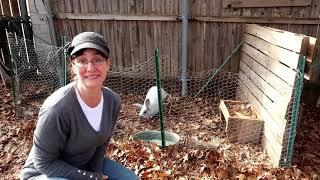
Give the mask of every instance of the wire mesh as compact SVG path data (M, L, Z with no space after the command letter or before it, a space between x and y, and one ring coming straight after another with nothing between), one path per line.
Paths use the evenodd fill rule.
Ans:
M243 164L255 162L262 164L266 163L266 156L261 147L259 146L263 132L263 125L254 113L252 105L249 105L239 89L240 74L228 72L221 70L213 69L208 71L204 71L193 74L189 73L187 79L187 96L182 98L181 70L176 62L165 56L160 56L159 61L161 68L161 83L164 90L171 95L164 101L165 128L169 131L177 132L182 139L192 139L196 145L205 141L207 145L216 145L221 148L232 147L225 150L225 154L230 160L234 158L231 152L234 152L234 148L240 148L242 152L248 152L248 160L243 160ZM138 115L140 110L133 106L134 103L138 103L143 104L149 88L156 85L156 70L153 57L147 60L147 61L130 68L121 69L114 66L109 73L106 85L121 95L124 105L121 113L135 121L140 121ZM229 103L225 105L233 112L228 112L234 117L236 113L241 114L243 118L235 118L227 125L219 107L221 100ZM148 126L138 127L141 131L146 129L159 130L159 126ZM249 154L257 154L250 157ZM211 74L215 74L214 78Z
M298 111L293 107L295 98L300 96L302 90L300 86L295 85L291 87L291 91L286 92L291 97L285 98L280 96L283 90L279 92L279 100L276 102L282 106L274 106L272 100L268 97L263 95L258 92L252 92L248 93L249 89L248 79L253 79L252 74L241 74L235 73L214 69L187 75L187 91L188 93L186 97L181 96L182 85L180 76L181 70L176 62L165 56L160 56L161 76L162 85L163 89L171 95L164 104L166 127L170 131L178 131L180 136L184 139L192 138L200 142L205 142L213 144L219 144L220 147L226 147L230 145L234 148L239 148L239 152L248 152L248 155L238 155L246 157L248 160L242 160L243 165L252 163L263 164L267 162L272 163L266 160L266 151L261 149L263 147L272 155L275 150L279 160L273 163L282 166L287 166L289 160L292 156L293 147L288 147L289 142L294 142L294 132L290 130L293 121L297 122ZM135 108L132 104L137 103L143 104L149 88L156 85L156 70L153 57L144 62L130 68L121 69L114 66L110 71L106 85L120 94L124 103L124 107L122 113L133 119L138 121L139 109ZM182 123L190 123L184 130L176 126ZM148 127L143 127L139 130L144 130L149 128L157 130L158 126L150 126ZM266 106L262 111L257 104L262 104ZM269 114L269 118L266 123L262 118ZM253 97L258 100L254 103L250 103ZM304 77L296 76L296 81ZM275 143L274 147L269 147L273 144L273 140ZM193 127L196 123L199 127ZM278 118L282 122L277 122ZM270 140L270 137L275 138ZM230 152L230 159L232 159Z
M225 158L233 162L235 155L244 166L250 164L268 164L268 157L261 146L265 146L265 136L274 132L274 139L267 141L274 141L275 145L270 149L278 151L280 157L279 162L280 166L288 165L288 161L292 157L293 147L287 146L294 141L294 132L291 128L295 129L295 125L298 116L297 101L301 94L302 88L300 80L303 76L296 76L296 83L288 93L289 99L279 99L278 103L283 105L281 110L272 107L271 98L264 96L259 96L258 92L252 93L258 101L254 103L250 102L252 98L248 93L248 79L255 79L251 74L241 74L215 69L193 73L189 72L186 77L181 77L181 70L178 62L164 55L159 57L162 88L171 95L164 102L165 125L167 130L179 133L180 138L186 140L182 142L188 144L187 139L193 139L193 145L204 143L223 149ZM16 116L19 117L36 114L44 99L64 84L63 49L56 47L35 43L18 37L13 34L9 34L9 38L14 68L14 90L16 109ZM120 119L124 116L128 117L134 121L140 121L139 110L132 104L137 103L143 104L149 88L156 85L156 70L153 56L142 63L126 68L112 66L105 84L120 95L123 101L123 107L120 113ZM276 125L261 118L266 112L270 114L269 119L284 116L281 122L276 122ZM187 96L181 97L182 86L181 79L187 79ZM144 130L149 129L158 130L159 126L149 125L151 126L140 126L137 130ZM257 103L263 104L267 102L271 103L262 110L257 107ZM287 91L279 89L279 94ZM239 152L236 155L230 152ZM72 74L68 73L69 79Z
M62 48L41 44L19 37L12 33L9 33L8 37L10 45L12 56L14 76L13 78L14 86L15 108L17 118L25 117L29 115L31 116L37 113L40 106L46 97L48 97L55 90L63 85L63 81L62 56L63 53Z

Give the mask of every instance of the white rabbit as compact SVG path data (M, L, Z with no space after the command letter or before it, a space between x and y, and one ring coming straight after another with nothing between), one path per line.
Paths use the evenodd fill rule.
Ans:
M136 103L132 105L134 105L141 108L140 113L139 111L139 116L143 118L150 118L159 113L159 109L158 96L157 86L152 86L147 93L145 100L144 101L144 105ZM169 94L161 88L162 98L163 101Z

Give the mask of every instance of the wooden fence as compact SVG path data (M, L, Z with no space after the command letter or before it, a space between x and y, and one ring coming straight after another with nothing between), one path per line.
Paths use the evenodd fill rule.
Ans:
M50 3L54 17L55 30L59 44L62 35L67 35L70 39L78 33L85 31L95 31L104 35L110 44L113 64L121 68L128 67L146 60L153 55L154 48L160 48L160 55L164 55L181 65L181 23L179 19L182 9L182 0L63 0L52 0ZM189 0L188 51L187 68L189 74L220 67L223 62L237 45L241 42L244 23L253 23L319 38L320 10L320 1L314 0L271 0L267 1L259 0ZM19 13L17 0L1 0L1 12L5 15L14 15ZM306 70L312 72L310 77L311 87L319 86L319 57L316 56L315 64L309 65ZM239 52L222 68L227 71L239 72ZM313 100L317 94L315 89L310 97L307 92L306 96ZM315 44L317 51L320 44Z
M0 49L0 58L1 64L0 68L0 73L4 72L7 74L11 73L5 68L7 67L11 68L11 64L10 53L9 49L7 36L6 29L8 26L8 22L13 18L11 17L16 17L20 16L18 2L18 0L0 0ZM2 75L1 78L3 78Z
M293 107L295 92L300 92L300 89L295 89L296 84L299 80L298 71L298 63L301 54L311 60L314 49L315 38L295 34L284 31L280 31L276 29L263 27L251 24L244 27L244 44L241 49L240 68L239 74L241 80L239 81L240 91L245 95L245 99L252 103L255 109L264 122L263 145L276 166L284 164L287 154L288 143L290 128L297 120L292 119Z
M153 48L160 48L160 54L165 55L180 63L180 49L181 23L178 19L181 13L182 5L181 0L71 0L69 1L59 0L50 1L55 17L55 25L58 37L65 35L72 37L76 34L83 31L96 31L102 34L110 41L113 63L121 67L127 67L145 60L153 54ZM266 4L258 0L252 1L257 3L249 3L248 7L243 7L232 0L227 1L219 0L206 1L204 0L189 0L189 11L190 17L188 33L188 72L193 73L219 67L222 63L241 40L241 36L244 23L254 23L261 24L280 29L297 33L301 33L309 36L318 37L317 27L320 22L320 2L315 0L292 1L288 0L276 1L271 1ZM237 54L223 69L229 71L238 72L239 66L239 55ZM241 0L246 4L248 0Z

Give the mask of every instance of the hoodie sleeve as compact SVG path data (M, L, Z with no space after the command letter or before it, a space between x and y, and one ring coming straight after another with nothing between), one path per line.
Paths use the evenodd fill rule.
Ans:
M60 159L60 155L68 138L69 130L66 121L63 121L59 114L55 112L54 108L44 108L40 110L37 126L35 132L33 141L34 145L34 155L33 160L35 168L45 175L53 177L62 177L70 179L76 179L80 180L91 179L102 179L101 175L97 173L89 171L82 170L67 163Z

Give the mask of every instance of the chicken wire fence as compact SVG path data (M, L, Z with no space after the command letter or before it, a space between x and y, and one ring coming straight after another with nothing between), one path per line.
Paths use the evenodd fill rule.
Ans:
M274 127L272 123L263 123L258 117L263 111L256 112L253 105L248 103L250 98L247 93L242 90L246 80L251 75L245 74L240 74L224 71L219 68L187 75L187 96L182 98L182 86L181 79L186 78L181 76L181 70L176 62L165 56L160 56L161 81L162 87L170 96L164 101L164 109L166 129L173 132L178 131L180 136L184 138L190 137L199 142L205 141L225 148L230 143L236 143L242 152L253 151L260 151L263 155L263 149L256 150L256 145L263 144L264 135L272 128L278 130L280 127ZM132 104L139 103L143 104L149 88L156 85L156 69L153 57L146 61L133 67L123 69L115 67L111 68L106 85L120 94L124 102L124 107L122 112L132 118L137 117L139 113L139 109L134 108ZM296 83L293 88L291 100L278 103L283 105L286 123L285 128L282 132L284 134L276 134L275 136L282 147L279 166L290 166L292 157L296 124L298 119L298 111L303 82L303 71L304 67L301 67L296 78ZM177 128L177 124L184 123L192 124L195 121L197 125L210 126L208 127L194 127L191 125L184 130ZM253 162L262 163L266 161L261 154L255 157L247 157L253 161L245 161L249 164ZM229 116L234 116L235 118L229 117L229 123L222 114L223 105L229 112ZM264 97L255 97L261 102L265 101ZM278 116L278 114L272 114L272 118ZM207 134L210 130L211 134Z
M181 96L182 87L181 78L181 70L177 62L164 55L159 58L161 73L161 81L163 89L171 95L164 102L165 130L176 132L183 139L191 138L198 144L204 142L212 145L216 148L223 148L226 157L229 151L242 149L242 152L248 152L245 159L241 153L240 158L245 163L266 163L265 153L259 145L263 143L263 137L267 132L264 125L257 121L244 121L237 117L228 123L221 110L223 104L230 112L230 116L242 117L242 119L259 119L253 110L255 105L248 103L247 94L241 90L241 84L248 75L229 72L219 69L215 69L194 73L187 73L187 96ZM44 99L55 90L64 85L64 73L63 48L35 43L10 34L10 47L14 64L14 91L17 117L23 117L27 115L35 115ZM156 69L153 56L151 58L141 63L128 68L112 66L105 83L110 88L119 94L123 101L123 107L120 114L126 114L134 120L140 121L138 115L140 110L132 104L139 103L143 104L149 88L156 85ZM298 113L298 106L303 84L300 80L304 76L297 76L296 85L294 86L292 98L285 113L287 121L285 131L281 138L283 142L280 166L290 165L292 156L294 139ZM191 124L184 129L178 127L184 124ZM26 49L34 49L27 53ZM157 116L152 120L157 122ZM232 161L232 154L228 158ZM258 152L257 156L251 155ZM141 127L142 131L147 127ZM262 102L263 98L258 100Z
M63 48L41 44L19 37L13 33L9 33L8 36L9 43L13 65L13 70L14 74L12 78L13 82L13 88L15 108L15 113L17 118L36 115L43 100L58 88L64 85L64 81L63 77L64 71L63 64Z

